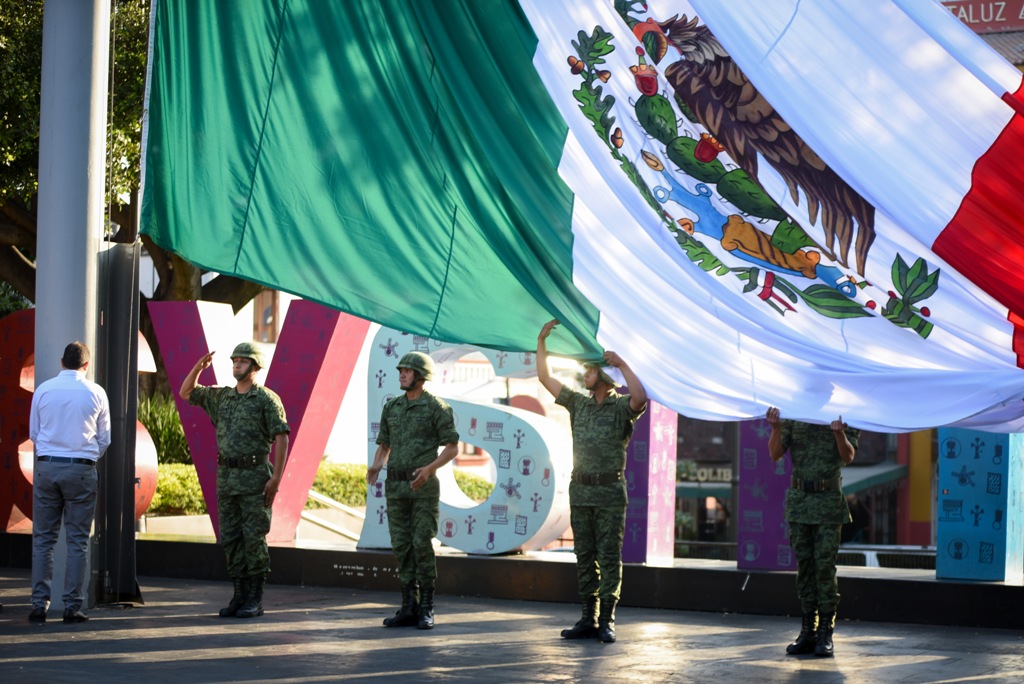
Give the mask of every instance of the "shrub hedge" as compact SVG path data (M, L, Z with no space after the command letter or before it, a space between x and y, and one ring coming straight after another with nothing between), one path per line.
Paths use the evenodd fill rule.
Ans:
M197 474L191 463L160 463L156 492L146 514L152 515L199 515L207 512ZM341 503L355 507L366 506L366 486L365 479L366 467L360 464L345 464L321 462L312 489ZM472 499L478 502L485 500L492 493L494 485L483 478L455 468L455 478L461 489ZM325 506L309 499L305 507L309 509L323 508Z
M321 462L311 490L317 492L348 506L361 507L366 505L367 486L365 477L367 469L365 465L346 463L337 463ZM306 502L305 509L314 509L327 507L311 499Z
M491 494L494 488L494 484L483 478L474 474L456 468L454 471L456 481L462 491L471 499L479 503L487 499Z
M155 494L147 511L148 515L194 515L205 514L207 510L195 468L192 464L170 463L160 463L158 467L159 475Z

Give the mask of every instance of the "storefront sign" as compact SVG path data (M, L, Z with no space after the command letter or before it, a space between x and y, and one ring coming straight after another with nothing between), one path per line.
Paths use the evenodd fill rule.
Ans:
M1001 1L983 0L968 0L960 2L946 2L942 3L950 12L977 33L990 33L1016 31L1024 31L1024 0Z

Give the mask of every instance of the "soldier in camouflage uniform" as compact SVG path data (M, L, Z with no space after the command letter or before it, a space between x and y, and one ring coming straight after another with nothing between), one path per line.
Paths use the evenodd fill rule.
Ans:
M550 320L539 332L536 358L538 378L544 386L569 413L573 438L573 471L569 488L571 525L577 562L578 588L583 604L582 617L574 626L561 632L562 638L575 639L596 637L606 643L615 642L615 608L620 596L622 567L621 556L624 534L627 500L625 479L626 451L636 421L646 408L647 398L645 389L626 363L614 352L604 352L605 364L618 368L625 379L629 396L617 394L615 381L597 364L585 364L584 384L589 394L573 391L551 376L547 364L546 339L559 322Z
M459 436L455 429L453 412L448 403L424 390L424 382L432 378L434 361L427 355L417 351L403 355L398 364L400 388L405 392L387 402L382 411L374 461L368 469L366 478L371 487L376 482L383 467L387 465L385 488L388 524L393 551L397 559L402 596L401 606L394 616L383 620L386 627L416 626L420 629L432 629L434 625L434 591L437 573L433 541L438 532L440 485L435 472L457 456Z
M833 655L833 634L839 594L836 573L836 563L842 525L851 521L850 511L841 487L841 468L852 462L858 445L859 431L848 427L840 417L829 425L815 425L788 420L780 420L778 408L767 410L766 419L772 429L769 441L769 456L777 463L789 450L793 465L791 486L786 495L785 514L790 530L790 542L797 560L797 591L802 613L802 628L796 640L787 647L787 653L793 655L814 652L815 656L829 657Z
M264 364L262 353L254 343L244 342L236 346L231 355L236 387L206 387L197 384L200 373L211 365L214 352L210 352L199 359L182 384L179 396L207 412L215 426L218 450L217 490L221 543L226 553L228 573L234 584L234 594L228 605L219 612L220 617L255 617L263 614L262 600L266 576L270 569L269 554L266 538L271 526L271 507L279 487L287 457L289 428L282 402L276 393L255 383L255 375ZM272 466L267 457L272 444L274 452Z

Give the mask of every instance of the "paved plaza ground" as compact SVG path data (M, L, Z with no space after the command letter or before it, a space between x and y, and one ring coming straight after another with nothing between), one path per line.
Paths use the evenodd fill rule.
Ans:
M1024 682L1024 631L850 621L839 621L834 659L785 656L783 647L798 631L799 621L791 618L620 607L617 644L560 640L558 632L579 617L573 604L485 599L438 595L436 629L383 629L380 621L394 611L398 593L351 589L268 585L264 617L248 620L218 618L215 613L231 593L228 583L145 577L139 579L145 604L127 608L95 607L87 624L63 624L56 610L45 624L29 623L29 572L0 567L0 684L121 681L142 683L265 682L278 684L316 682L729 682Z

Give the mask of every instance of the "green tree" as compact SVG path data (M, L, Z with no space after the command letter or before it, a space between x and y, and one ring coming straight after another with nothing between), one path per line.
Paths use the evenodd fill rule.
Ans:
M32 304L29 301L16 291L5 281L0 281L0 319L11 313L28 308Z
M28 301L35 301L36 204L39 141L40 83L42 53L43 0L0 0L0 279ZM109 219L121 227L113 241L134 242L139 231L135 221L140 173L141 138L148 46L149 0L113 0L111 8L111 67L108 98L108 136L106 193ZM153 262L160 282L151 297L155 300L204 300L230 303L237 312L262 289L261 285L229 276L218 276L203 284L200 269L156 246L143 235L142 242ZM146 308L143 304L141 327L160 364L156 341ZM141 389L146 394L166 382L161 368L161 379Z

